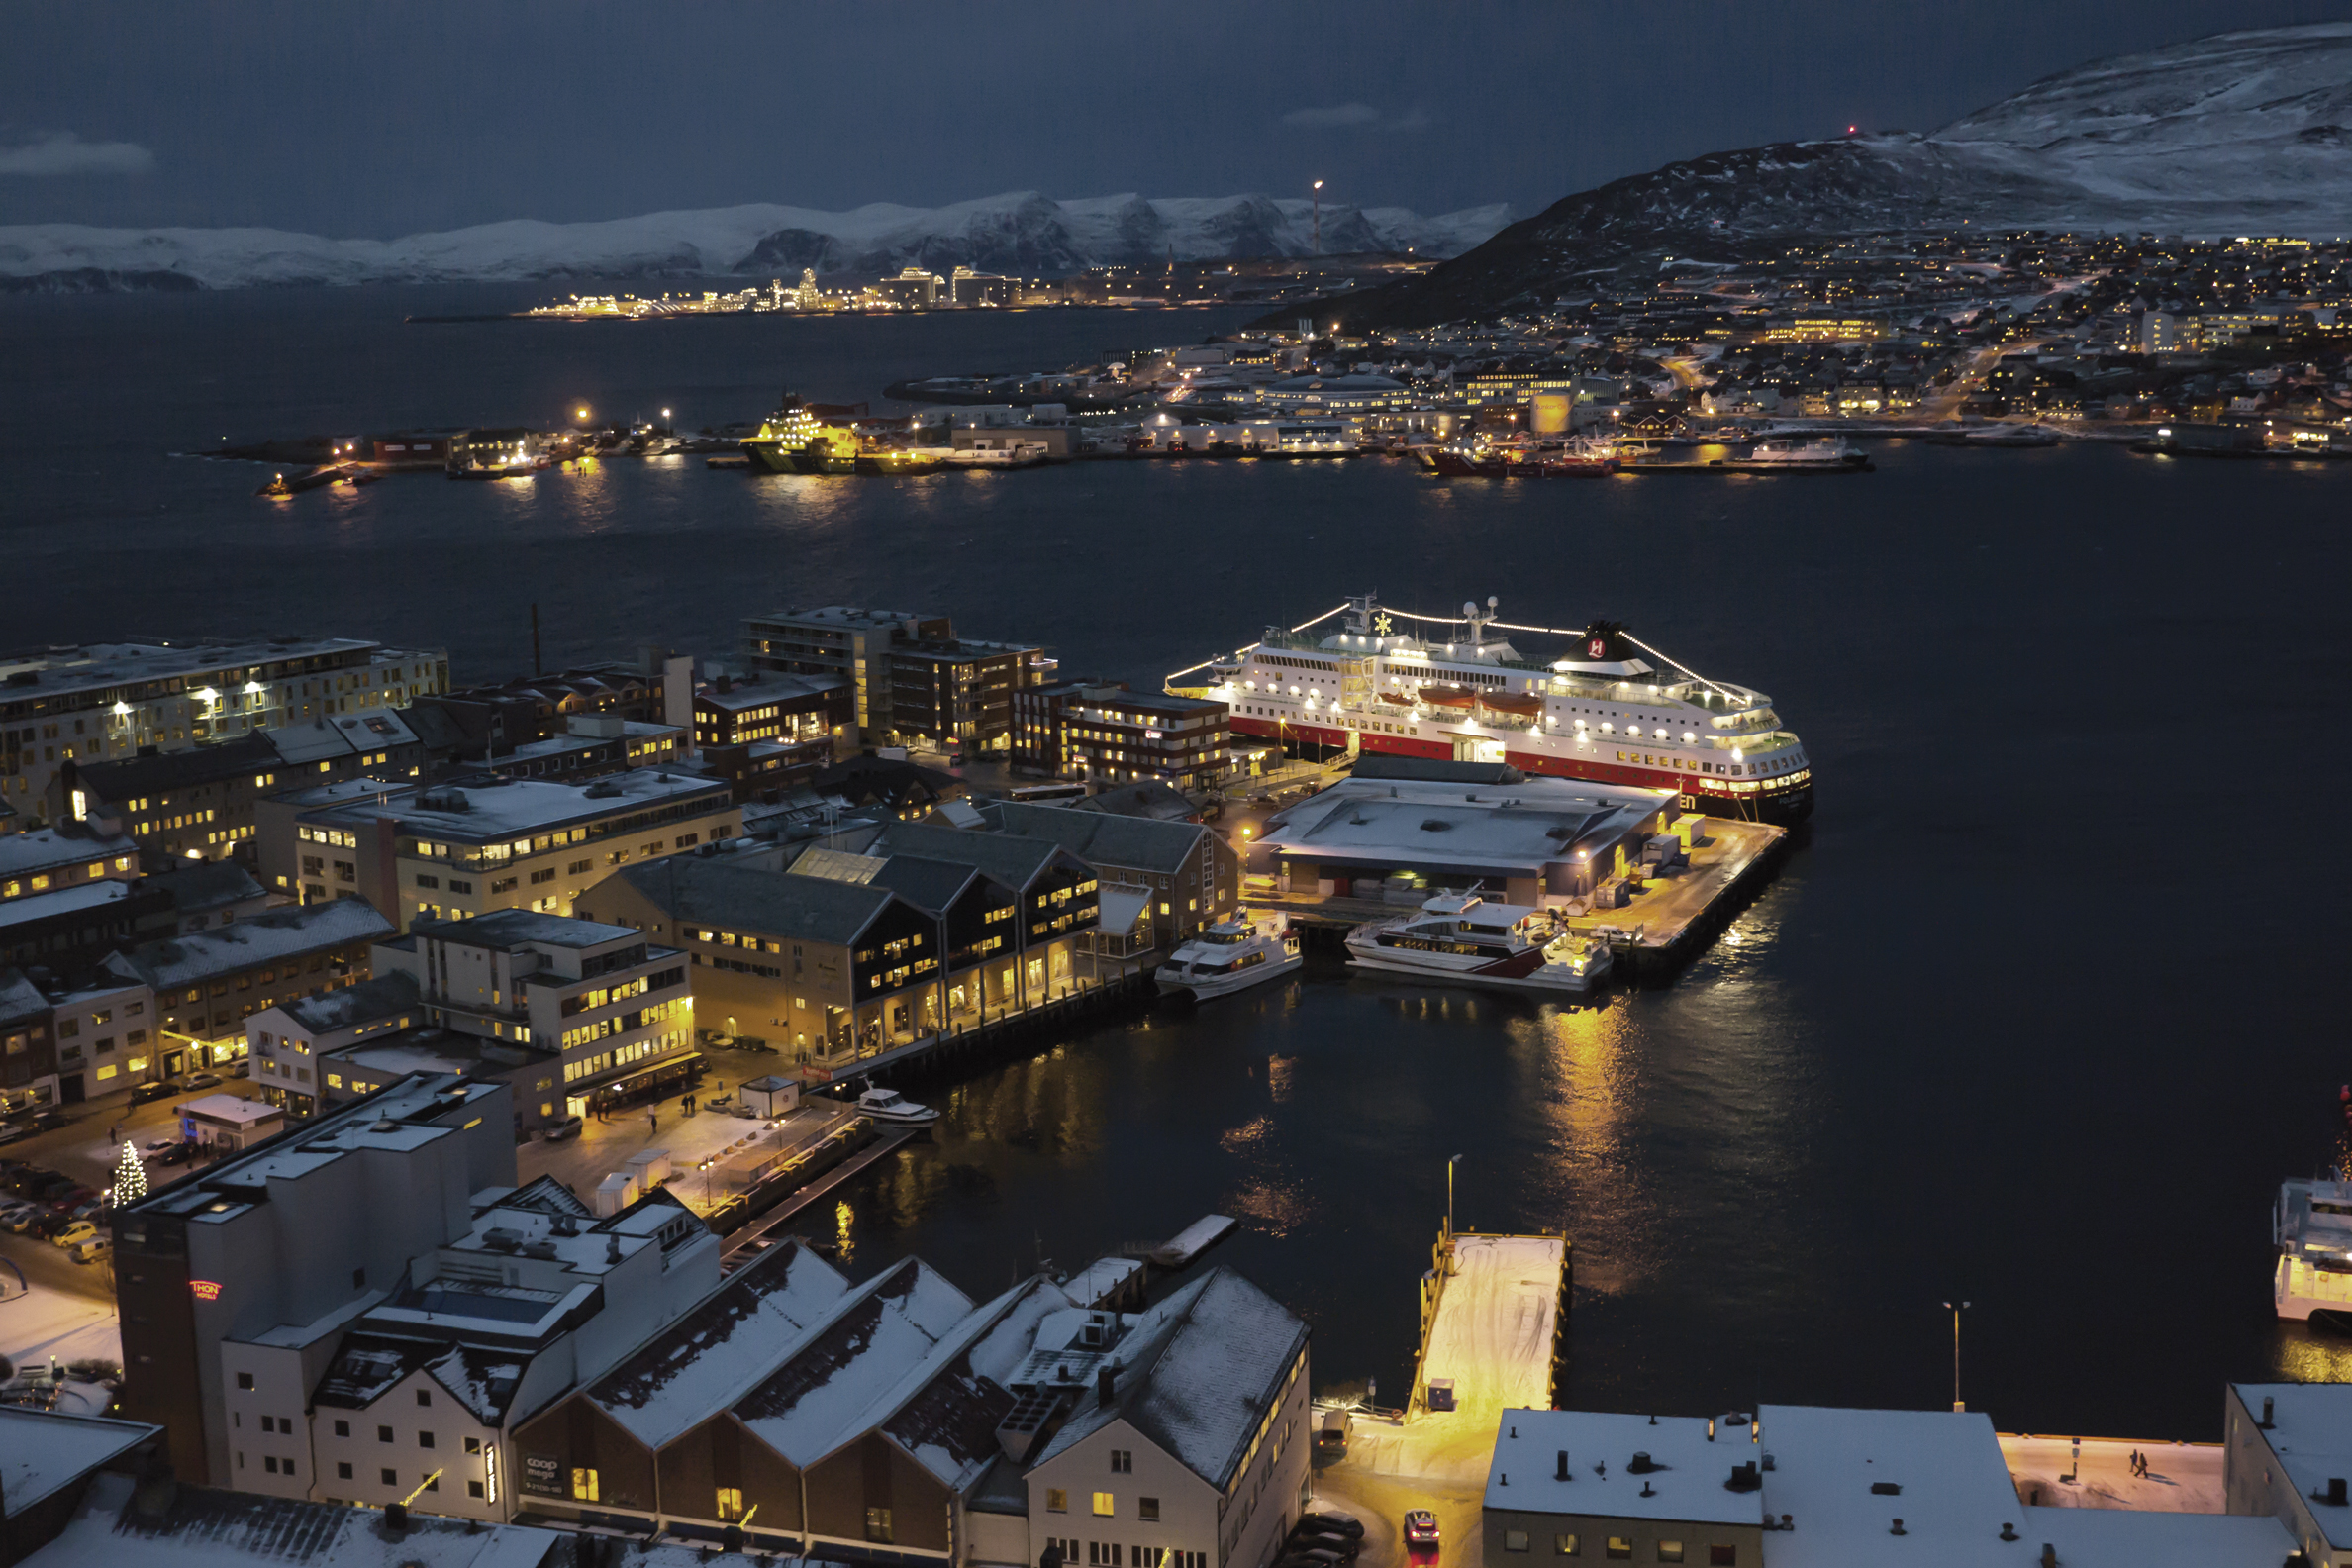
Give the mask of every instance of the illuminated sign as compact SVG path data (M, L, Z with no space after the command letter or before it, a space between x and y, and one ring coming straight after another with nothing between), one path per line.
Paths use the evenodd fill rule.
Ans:
M198 1301L212 1301L217 1300L223 1288L219 1283L207 1280L191 1280L191 1290Z

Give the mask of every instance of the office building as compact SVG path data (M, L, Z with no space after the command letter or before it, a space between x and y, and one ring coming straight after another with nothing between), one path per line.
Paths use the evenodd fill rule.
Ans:
M427 788L366 780L278 795L260 804L259 867L264 885L308 902L354 893L380 908L404 931L412 921L469 918L508 908L567 916L579 892L616 869L736 835L742 818L726 783L663 769L637 769L578 782L469 774Z
M1198 822L1157 820L1074 809L1068 806L990 801L977 808L984 825L1005 835L1053 841L1094 869L1106 884L1140 890L1147 894L1148 947L1172 947L1206 924L1229 917L1239 906L1240 857L1220 833ZM1104 930L1116 929L1107 919Z
M446 655L437 651L402 651L362 639L283 639L243 643L110 643L0 656L0 801L24 818L54 822L73 815L60 768L67 762L85 764L136 757L143 749L172 750L329 716L399 707L447 685Z

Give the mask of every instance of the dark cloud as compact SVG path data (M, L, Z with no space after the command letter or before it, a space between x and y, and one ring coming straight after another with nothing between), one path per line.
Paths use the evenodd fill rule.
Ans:
M1328 107L1302 108L1293 110L1281 117L1285 125L1304 128L1340 128L1369 126L1378 123L1381 117L1378 111L1366 104L1351 102Z

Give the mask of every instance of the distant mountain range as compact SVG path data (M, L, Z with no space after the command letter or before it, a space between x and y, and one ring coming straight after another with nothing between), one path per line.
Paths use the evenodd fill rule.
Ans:
M1030 191L926 209L878 203L841 214L764 204L577 224L513 221L389 241L342 240L265 229L105 229L66 224L0 227L0 289L68 292L131 288L234 288L259 285L797 276L800 270L883 272L914 263L944 271L958 265L1029 276L1062 275L1097 266L1306 255L1314 252L1314 212L1310 201L1265 197L1146 199L1131 194L1059 203ZM1323 252L1405 251L1439 257L1456 256L1498 232L1514 215L1501 203L1426 219L1409 210L1325 204L1322 210Z
M2254 233L2332 237L2352 233L2352 24L2336 23L2216 36L2069 69L1926 136L1899 134L1774 145L1687 159L1570 196L1428 273L1362 292L1315 310L1351 326L1410 325L1482 317L1588 288L1594 275L1670 256L1731 261L1792 238L1895 230L2040 228L2196 235Z

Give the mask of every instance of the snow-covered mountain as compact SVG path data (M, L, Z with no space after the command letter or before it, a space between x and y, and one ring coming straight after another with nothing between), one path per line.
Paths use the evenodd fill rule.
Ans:
M1147 200L1133 194L1057 203L1034 192L1018 192L931 209L878 203L840 214L764 203L571 225L520 220L387 241L339 240L266 229L105 229L66 224L0 227L0 286L74 291L110 287L240 287L252 285L797 275L798 269L883 271L911 263L1036 275L1064 274L1098 265L1311 254L1314 217L1310 201L1251 196ZM1322 216L1323 252L1394 250L1448 257L1477 245L1512 219L1500 203L1427 219L1406 209L1324 205Z
M2352 233L2352 22L2214 36L2064 70L1926 136L1889 135L1769 146L1692 158L1570 196L1431 272L1332 303L1332 315L1355 324L1416 324L1482 315L1574 289L1575 276L1658 253L1725 260L1774 238L1974 226L2218 235L2257 232L2330 237Z

